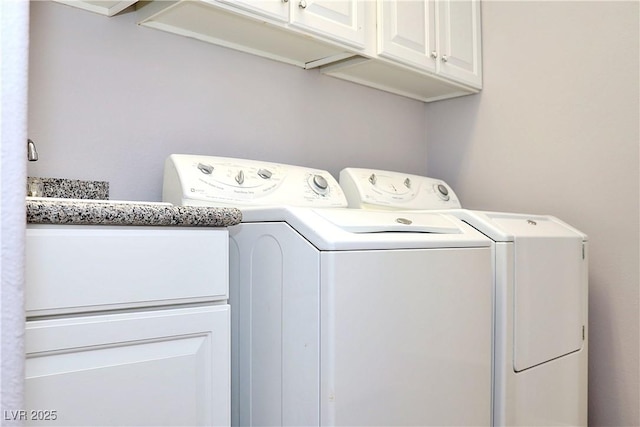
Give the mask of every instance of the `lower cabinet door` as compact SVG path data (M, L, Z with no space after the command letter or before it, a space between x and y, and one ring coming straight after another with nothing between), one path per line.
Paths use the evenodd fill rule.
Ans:
M189 426L230 425L230 325L228 304L213 306L131 312L114 314L27 321L25 342L26 350L26 409L20 414L27 425L102 426Z

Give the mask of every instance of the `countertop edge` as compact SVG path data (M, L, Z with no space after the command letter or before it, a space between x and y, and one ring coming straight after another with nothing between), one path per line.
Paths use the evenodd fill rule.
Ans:
M28 224L107 225L152 226L212 227L226 227L239 224L242 220L242 214L240 209L229 207L173 206L146 204L108 203L84 203L80 201L67 202L53 201L38 201L26 200L26 220Z

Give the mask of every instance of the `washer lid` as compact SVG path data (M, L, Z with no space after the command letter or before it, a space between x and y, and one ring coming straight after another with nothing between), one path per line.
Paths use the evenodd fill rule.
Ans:
M467 224L448 214L420 211L407 212L371 211L342 208L312 208L279 206L261 207L240 207L243 216L242 223L256 223L266 227L272 222L285 222L319 250L369 250L392 249L419 249L436 248L491 247L491 240ZM241 225L230 227L230 232Z
M588 237L583 233L557 218L547 215L534 215L514 213L475 211L463 209L455 209L448 212L477 229L490 238L495 241L505 242L514 241L516 237L536 237L540 238L551 237L560 237L576 238L586 241Z
M404 212L400 213L391 211L375 212L351 209L353 210L337 209L333 210L327 209L313 211L338 227L348 232L357 233L398 232L411 232L453 234L461 233L459 226L450 219L441 214L420 212Z

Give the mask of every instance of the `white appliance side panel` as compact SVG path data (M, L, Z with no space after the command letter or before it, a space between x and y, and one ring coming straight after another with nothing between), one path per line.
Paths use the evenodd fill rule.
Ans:
M513 242L496 242L494 249L495 263L494 268L495 274L494 281L494 337L493 341L494 349L493 361L494 365L493 425L498 426L512 425L512 416L518 397L516 391L515 373L513 367L513 309L514 255Z
M330 252L322 252L321 331L321 425L491 425L492 363L492 256L490 248L465 248L461 249L442 249Z
M586 290L586 282L582 274L582 265L584 264L582 239L578 237L525 237L517 236L515 240L514 345L514 369L518 372L581 349L583 342L583 329L586 325L582 303Z
M587 349L583 348L579 351L514 375L510 378L508 391L510 404L504 409L504 423L494 425L515 426L587 426L587 406L588 402Z
M496 263L495 351L494 360L494 426L556 426L560 425L587 426L588 340L588 331L586 331L584 343L581 350L521 372L514 371L513 321L514 313L514 242L499 243L495 245ZM588 300L585 292L580 302L586 319L588 307ZM586 281L587 273L587 262L582 265L582 274Z
M230 303L232 307L232 343L234 352L232 363L232 425L319 425L319 252L288 225L281 222L242 224L230 228L231 250Z

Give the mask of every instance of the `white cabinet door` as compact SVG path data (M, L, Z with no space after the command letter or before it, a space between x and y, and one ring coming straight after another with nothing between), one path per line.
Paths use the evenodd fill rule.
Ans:
M436 40L435 5L433 1L398 0L386 0L378 2L378 55L387 58L423 69L435 72L436 68Z
M436 11L438 18L438 36L439 74L478 88L482 86L481 63L481 43L480 0L437 0L436 5Z
M329 0L291 0L291 25L360 49L364 47L365 39L365 33L364 28L366 0L345 0L341 1Z
M26 328L26 419L28 425L103 426L127 425L146 426L188 425L193 426L230 425L230 366L229 305L212 306L28 321Z
M252 0L219 0L220 2L229 4L240 9L243 9L274 20L286 23L289 21L289 5L288 1L278 0L262 0L258 1Z
M481 47L480 4L479 0L380 0L378 4L378 55L385 58L437 74L480 89L482 83L481 70Z

